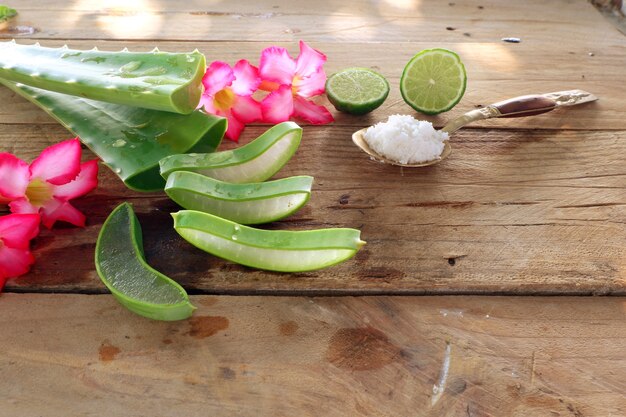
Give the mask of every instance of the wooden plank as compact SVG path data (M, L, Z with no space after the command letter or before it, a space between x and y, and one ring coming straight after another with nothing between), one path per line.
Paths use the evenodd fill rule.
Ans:
M34 8L28 1L17 1L13 6L22 12L13 25L3 32L2 37L23 36L40 38L111 39L162 39L188 41L218 40L290 41L298 39L340 41L443 41L462 40L483 42L498 40L502 37L515 36L531 42L548 39L569 43L581 42L593 46L621 39L619 32L610 28L593 6L584 1L572 2L562 1L551 3L534 1L532 5L521 4L516 7L507 3L475 1L458 7L435 1L428 2L396 1L384 2L393 5L405 4L409 7L380 7L376 4L353 1L339 4L330 1L301 8L302 2L266 2L256 6L242 0L230 2L218 6L197 2L180 9L177 2L160 2L156 4L147 0L131 3L119 0L103 3L94 1L82 1L67 7L43 4Z
M601 98L598 102L556 111L540 116L521 119L499 119L473 123L473 127L502 128L585 129L626 129L626 108L621 92L615 85L626 85L626 73L622 70L626 49L626 38L622 48L604 48L593 56L588 55L589 47L584 44L571 45L555 50L552 42L538 44L527 42L515 45L499 43L480 43L414 42L409 44L387 43L372 44L323 42L313 44L328 55L327 72L331 73L350 66L372 67L387 76L391 85L391 94L382 107L366 117L356 117L336 112L327 100L322 100L333 112L337 120L335 124L359 127L384 119L392 114L413 114L441 126L447 121L476 107L519 95L557 91L576 88L586 89ZM425 117L416 113L402 100L399 90L399 79L405 64L416 51L435 46L444 47L460 52L468 72L468 87L462 102L451 111L438 117ZM41 111L5 88L0 89L0 123L56 123ZM265 44L252 42L195 42L191 44L206 54L209 60L218 59L233 63L240 59L248 59L256 63ZM157 45L163 50L176 51L188 51L192 46L186 43L169 42L71 41L69 46L79 49L90 49L95 45L106 50L117 50L128 46L131 50L146 51ZM44 41L44 46L59 47L64 41ZM297 56L297 43L283 43ZM382 49L386 54L377 53Z
M368 244L352 261L319 272L288 275L258 271L225 262L188 245L172 231L170 213L178 208L162 194L141 195L128 190L104 167L97 192L75 202L77 207L87 213L89 221L87 229L63 228L43 232L33 245L37 261L30 275L8 283L7 291L105 291L94 272L93 249L100 226L113 207L125 200L132 201L143 225L147 258L152 265L181 282L188 290L216 293L329 293L521 293L626 294L626 217L624 147L620 131L558 131L462 130L453 141L454 151L450 159L430 169L410 170L380 165L368 160L349 140L351 128L338 126L306 127L302 145L293 160L280 172L281 177L308 173L316 178L310 203L291 218L265 226L274 229L308 229L322 227L358 227ZM55 126L0 125L0 143L11 144L6 150L28 160L49 144L67 137L62 128ZM245 133L243 143L260 134L264 128L251 126Z
M129 417L150 415L171 416L297 415L302 416L621 416L626 414L626 362L624 358L626 306L625 298L376 297L372 298L191 297L199 308L191 320L171 323L149 321L126 311L109 296L3 294L0 298L0 388L2 395L0 414L62 416L91 414Z

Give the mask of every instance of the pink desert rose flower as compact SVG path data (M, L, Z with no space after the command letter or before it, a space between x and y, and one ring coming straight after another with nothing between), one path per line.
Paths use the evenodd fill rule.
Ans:
M39 233L40 216L37 214L10 214L0 217L0 292L2 289L7 279L16 277L27 273L34 262L34 258L29 249L30 241Z
M250 64L247 60L239 60L232 69L226 62L214 61L208 68L202 80L205 89L200 104L207 112L227 118L228 122L226 137L237 142L245 124L260 120L262 116L260 104L251 97L261 82L258 69Z
M46 228L51 228L57 220L65 221L77 226L85 226L85 216L70 204L70 200L83 195L94 189L97 185L97 177L98 169L97 160L92 160L81 164L81 149L79 139L75 138L48 147L29 165L22 160L9 153L0 153L0 202L9 202L10 212L22 214L40 214L42 223Z
M325 89L326 75L323 69L326 58L324 54L310 47L305 42L299 41L300 53L296 61L291 57L285 48L273 46L262 51L259 69L262 81L260 88L271 93L262 100L263 121L276 123L288 120L292 115L314 124L325 124L334 121L333 117L325 107L318 105L306 99L324 93Z

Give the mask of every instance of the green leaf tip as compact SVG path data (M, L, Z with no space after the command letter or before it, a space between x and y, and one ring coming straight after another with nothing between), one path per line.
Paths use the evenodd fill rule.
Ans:
M2 23L9 20L14 17L19 13L14 9L5 5L0 5L0 23ZM13 43L16 40L12 40Z
M40 107L76 135L120 177L129 188L138 191L156 191L164 189L165 181L159 173L159 162L162 158L175 154L182 154L190 152L213 152L220 143L226 129L226 119L208 114L198 110L188 115L184 115L102 102L43 90L0 79L0 83Z
M22 45L13 42L0 42L0 78L51 91L78 96L94 100L184 114L189 114L197 108L203 91L202 78L206 69L206 60L204 55L197 53L197 59L188 60L189 54L161 52L156 48L151 52L129 52L128 50L119 52L101 51L96 47L90 50L76 50L68 48L51 48L35 45ZM40 78L33 78L32 72L41 74ZM67 80L76 80L69 84Z

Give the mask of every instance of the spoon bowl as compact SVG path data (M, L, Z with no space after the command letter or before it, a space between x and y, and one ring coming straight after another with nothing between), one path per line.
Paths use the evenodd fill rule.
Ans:
M441 130L449 134L453 133L462 127L474 121L498 117L522 117L536 115L548 112L558 107L576 105L597 100L596 96L582 90L570 90L551 93L521 96L499 102L477 109L472 110L448 122ZM440 156L434 160L410 164L404 164L380 155L369 146L364 137L367 127L354 133L352 139L356 146L369 155L372 159L382 163L411 168L430 166L441 162L451 154L452 148L448 141L444 141L444 147Z
M430 166L438 163L449 156L452 150L450 145L447 140L444 143L444 147L440 156L436 159L419 163L405 164L389 159L379 154L372 149L370 147L364 137L367 128L365 128L353 133L352 140L356 145L358 147L366 153L373 159L382 163L404 167L412 168Z

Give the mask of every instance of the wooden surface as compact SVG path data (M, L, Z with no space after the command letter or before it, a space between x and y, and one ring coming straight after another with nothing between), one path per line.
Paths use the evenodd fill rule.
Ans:
M148 321L120 308L109 295L0 295L0 366L1 416L65 416L69 415L172 416L460 416L626 416L626 361L624 357L626 306L625 298L455 297L349 297L311 298L200 296L191 299L200 308L189 322L165 323Z
M0 38L77 48L186 51L197 48L211 60L257 59L262 49L274 43L287 47L295 56L300 38L328 54L327 73L351 66L372 67L387 76L393 89L383 106L369 115L358 117L335 113L336 122L327 126L304 126L302 146L278 177L306 174L315 176L312 198L306 207L288 219L263 227L300 230L335 226L359 228L368 244L354 259L336 267L312 273L282 274L257 271L220 260L185 244L172 229L169 213L178 208L161 193L139 194L128 190L103 166L99 189L74 203L89 216L86 229L61 226L41 234L32 245L37 261L29 275L8 282L0 301L0 417L89 415L134 416L152 415L277 416L626 416L626 297L501 297L495 295L626 295L626 106L624 102L626 38L586 1L436 1L392 0L244 1L91 0L11 2L21 15L0 29ZM447 47L460 53L468 72L468 87L462 102L447 114L428 118L437 126L475 107L518 95L581 88L600 96L600 101L531 118L481 121L454 134L452 157L433 168L409 170L375 164L350 143L350 133L397 113L414 113L402 100L397 87L404 64L420 49ZM115 302L97 278L93 264L94 241L107 214L122 201L133 202L143 228L148 262L184 285L199 308L191 320L175 323L155 323L130 314ZM31 161L44 148L70 135L47 115L5 89L0 89L0 149ZM268 126L249 126L241 141L246 144ZM306 295L370 295L366 297L311 298ZM520 44L503 43L502 37L521 37Z
M310 5L286 1L259 6L227 1L209 6L203 3L147 2L139 9L112 2L109 8L88 0L60 7L55 1L13 5L22 12L13 27L32 26L38 30L21 41L37 39L48 47L69 43L70 47L147 50L157 45L164 50L187 50L197 47L210 58L233 62L244 57L256 62L263 47L276 42L297 53L297 39L304 39L328 54L328 73L350 66L371 66L389 77L393 90L382 107L365 118L338 114L336 123L325 127L304 126L304 139L298 154L279 175L307 174L316 177L311 202L293 218L266 227L301 229L338 226L359 228L368 244L355 259L340 266L315 273L289 275L260 272L221 261L183 243L173 231L168 213L177 209L163 194L143 195L127 191L114 175L103 168L99 190L76 203L88 214L89 226L83 230L69 228L42 234L34 245L38 261L31 274L8 285L10 291L105 292L91 264L94 242L102 222L113 207L126 199L134 203L145 230L148 259L158 268L182 282L190 291L209 293L296 293L515 294L626 294L626 250L626 140L626 110L620 85L626 85L623 63L626 58L626 38L584 1L545 4L537 1L525 6L496 2L461 3L394 1L375 3L348 1L339 7L332 2ZM437 125L478 105L521 94L583 88L601 97L598 102L530 118L483 121L454 135L452 157L434 168L411 170L382 166L370 161L351 144L350 133L395 113L412 113L399 95L398 84L403 65L418 50L440 46L459 51L468 69L467 95L453 111L432 119ZM35 157L42 148L69 135L41 111L3 88L0 92L0 140L5 149L27 159ZM249 127L241 142L250 141L267 127ZM499 40L504 36L519 36L523 42L510 45ZM13 37L16 32L9 27L2 36ZM135 29L121 28L132 21ZM524 10L524 20L515 19Z

